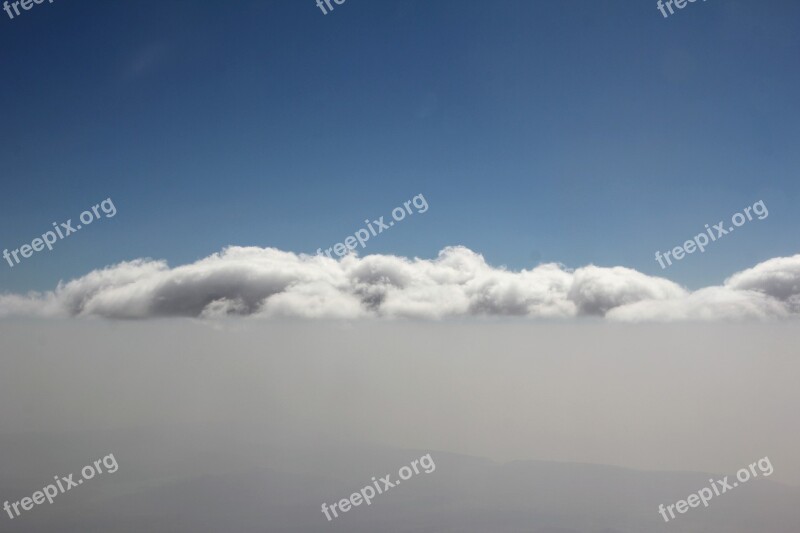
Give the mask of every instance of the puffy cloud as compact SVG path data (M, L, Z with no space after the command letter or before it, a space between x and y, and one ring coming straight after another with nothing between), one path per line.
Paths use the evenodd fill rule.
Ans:
M800 254L791 257L781 258L775 258L759 264L754 267L738 273L725 280L725 286L733 290L750 290L770 296L780 301L785 302L790 310L795 313L800 313Z
M722 287L711 287L701 289L682 298L663 300L645 300L612 309L605 316L612 320L631 322L656 321L704 321L723 320L727 321L740 320L764 320L788 317L790 314L786 306L780 302L763 294L752 291L737 291Z
M569 294L571 300L575 302L582 314L603 315L611 309L627 304L645 301L676 299L685 297L688 293L673 282L660 278L652 277L624 267L602 268L594 266L590 266L576 270L574 274Z
M59 283L55 290L44 293L0 295L0 316L144 318L168 316L202 317L245 316L258 318L293 317L312 319L401 318L434 319L469 316L514 316L538 318L570 318L580 316L598 316L620 321L741 320L785 318L800 315L800 256L772 259L730 277L724 285L691 292L664 278L649 276L625 267L604 268L591 265L573 271L557 264L543 264L529 270L514 271L488 265L482 256L464 247L447 247L434 259L411 259L389 255L347 256L340 260L281 251L273 248L231 247L194 263L171 268L163 261L140 259L107 267L66 283Z

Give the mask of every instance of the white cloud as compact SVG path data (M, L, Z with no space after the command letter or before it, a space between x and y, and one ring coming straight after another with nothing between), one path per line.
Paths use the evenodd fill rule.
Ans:
M600 316L619 321L739 320L787 318L800 314L800 256L772 259L730 277L724 285L691 292L664 278L649 276L625 267L604 268L591 265L573 271L554 263L516 272L488 265L482 256L464 247L447 247L433 260L382 255L348 256L340 260L281 251L273 248L231 247L194 263L171 268L163 261L140 259L111 266L57 286L54 292L0 295L0 316L35 316L42 317L97 316L111 318L138 318L180 316L211 318L225 316L280 317L354 319L369 317L435 319L469 316L517 316L537 318L570 318L580 316Z
M682 298L663 300L645 300L611 309L606 315L608 319L630 322L657 321L662 322L686 320L696 321L731 320L764 320L780 318L787 318L790 314L786 305L766 295L753 291L738 291L723 287L708 287L694 292Z
M772 297L785 303L793 313L800 313L800 254L791 257L781 258L775 258L759 264L754 267L735 274L725 281L725 286L733 290L752 290Z
M602 315L611 309L627 304L645 301L657 301L686 298L687 292L676 284L663 278L651 277L634 270L622 267L604 268L593 266L589 266L577 270L574 274L569 294L570 299L575 302L581 314Z

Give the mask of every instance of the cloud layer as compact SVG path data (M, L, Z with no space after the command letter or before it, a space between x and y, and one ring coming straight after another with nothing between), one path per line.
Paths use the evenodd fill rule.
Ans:
M191 264L171 268L163 261L143 259L117 264L57 286L54 292L0 295L0 317L17 316L54 317L95 316L118 319L182 316L208 318L228 316L321 318L332 319L389 318L437 319L471 316L514 316L549 319L566 319L582 316L604 317L615 321L758 320L789 318L800 316L800 255L772 259L729 277L724 284L691 292L670 281L623 267L604 268L591 265L573 270L551 263L516 272L488 265L482 256L464 247L447 247L433 260L381 255L347 256L339 260L281 251L273 248L233 247Z

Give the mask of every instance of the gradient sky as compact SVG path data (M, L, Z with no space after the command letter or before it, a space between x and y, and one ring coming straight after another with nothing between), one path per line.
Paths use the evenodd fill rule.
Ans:
M119 214L86 228L11 269L2 262L0 291L40 290L109 264L141 257L164 258L173 266L204 257L230 244L266 246L307 253L332 245L415 195L424 194L431 208L370 241L365 252L432 257L444 246L461 244L483 254L491 264L517 269L555 260L571 267L620 265L667 277L690 287L720 283L727 275L769 258L797 254L800 91L800 4L792 0L696 2L665 20L650 0L601 1L349 0L324 16L311 0L239 1L56 1L35 6L12 20L0 11L0 151L4 193L0 197L0 248L15 249L110 196ZM769 207L769 218L747 224L733 234L663 272L653 258L760 199Z

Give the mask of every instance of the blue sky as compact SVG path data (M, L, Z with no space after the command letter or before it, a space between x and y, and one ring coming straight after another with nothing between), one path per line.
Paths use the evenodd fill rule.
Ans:
M725 276L769 258L797 254L800 91L800 4L788 0L695 2L665 20L651 1L348 0L324 16L311 0L203 2L56 0L37 5L12 20L0 11L0 153L3 193L0 197L0 248L15 249L110 196L118 209L116 217L97 222L14 267L0 267L0 291L42 290L106 265L141 257L164 258L172 265L195 261L231 244L267 246L311 254L338 241L422 192L431 207L369 242L366 252L431 258L446 245L464 245L483 254L491 264L517 269L555 260L570 267L623 265L694 287L722 282ZM670 249L760 199L770 214L662 272L653 253Z

